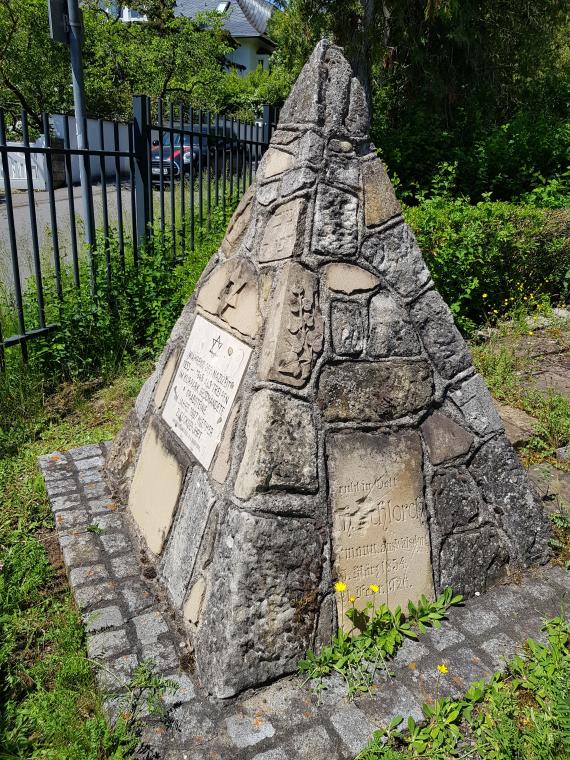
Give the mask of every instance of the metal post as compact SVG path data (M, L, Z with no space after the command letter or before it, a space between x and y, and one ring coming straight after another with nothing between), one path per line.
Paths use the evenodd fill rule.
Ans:
M150 215L149 192L149 172L150 156L148 152L149 123L146 96L135 96L133 100L133 121L135 164L135 179L136 219L136 235L139 248L144 248L148 239Z
M72 79L77 146L78 150L86 150L87 146L86 133L86 116L83 69L81 45L82 41L82 23L78 0L67 0L69 27L69 41L72 75ZM91 195L90 180L90 173L87 163L90 159L86 153L79 156L80 178L84 211L86 241L92 252L95 247L95 226L93 208L90 202Z

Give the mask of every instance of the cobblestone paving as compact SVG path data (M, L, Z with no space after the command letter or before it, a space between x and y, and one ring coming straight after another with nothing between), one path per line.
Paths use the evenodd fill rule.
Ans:
M450 674L440 683L439 694L460 695L471 681L489 676L531 636L538 637L542 620L557 614L570 597L570 573L554 566L533 569L508 585L501 586L453 611L440 631L431 630L417 642L407 641L390 666L392 678L383 673L377 678L372 694L347 703L341 681L331 679L320 700L295 676L224 702L210 699L192 672L192 659L179 626L153 577L154 572L130 536L125 512L114 503L100 472L106 446L88 445L66 453L56 452L39 459L54 513L57 532L74 597L84 619L88 635L88 655L100 663L96 681L107 696L106 709L111 718L116 714L123 689L138 662L150 658L161 674L178 682L178 691L166 695L167 714L165 719L148 718L139 757L175 760L350 760L364 747L374 729L387 723L394 715L421 717L421 704L433 698L438 663L447 663Z

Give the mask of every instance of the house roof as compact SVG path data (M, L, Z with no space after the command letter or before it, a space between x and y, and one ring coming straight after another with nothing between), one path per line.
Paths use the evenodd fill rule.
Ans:
M219 0L177 0L175 14L191 18L200 12L216 11L220 5L227 5L229 14L224 26L233 38L246 37L266 37L267 25L275 7L267 0L230 0L223 3Z

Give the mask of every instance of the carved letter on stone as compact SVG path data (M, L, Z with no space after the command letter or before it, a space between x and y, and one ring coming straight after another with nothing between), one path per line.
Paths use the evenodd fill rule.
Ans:
M269 307L268 322L260 360L259 374L262 379L275 381L296 387L303 387L309 379L315 361L322 348L323 342L323 321L318 302L317 278L313 273L296 263L290 263L283 269L276 290L273 303Z

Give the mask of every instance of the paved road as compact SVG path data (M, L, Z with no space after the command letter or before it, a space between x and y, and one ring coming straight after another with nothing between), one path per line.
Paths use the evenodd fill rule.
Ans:
M13 192L14 219L15 223L21 280L24 284L26 279L33 275L32 242L30 216L27 192ZM53 250L50 219L49 193L37 191L34 195L41 261L45 267L53 263ZM71 262L71 252L70 221L67 188L61 188L55 191L55 203L58 228L58 235L62 261ZM0 283L13 292L13 281L6 207L3 196L0 196ZM73 187L73 192L78 240L78 247L83 243L84 214L80 187ZM130 207L130 189L128 184L123 184L121 192L123 211L123 222L125 229L125 236L130 235L131 226ZM102 194L100 186L92 186L96 226L102 228ZM117 196L114 186L108 189L108 207L110 226L117 226Z

